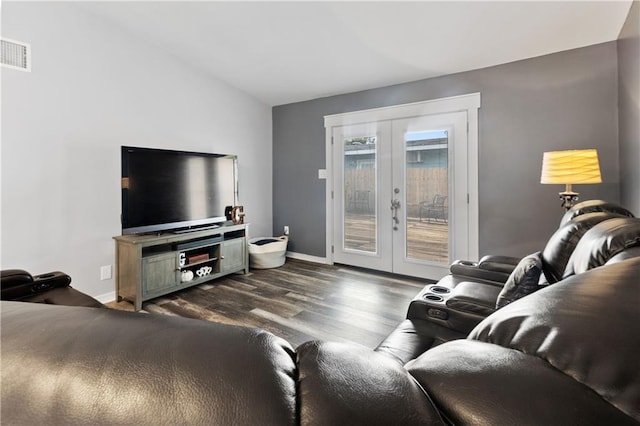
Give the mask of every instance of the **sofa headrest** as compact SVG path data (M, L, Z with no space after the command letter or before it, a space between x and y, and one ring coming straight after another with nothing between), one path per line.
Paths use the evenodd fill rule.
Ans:
M563 225L551 236L542 252L542 269L547 282L554 283L562 279L565 269L574 250L585 233L594 226L606 220L616 217L620 217L618 214L609 212L594 212L592 213L586 213L575 217Z
M576 204L566 212L561 220L560 227L575 217L586 213L599 212L607 212L616 213L622 216L629 217L634 217L632 213L626 209L616 204L601 200L588 200Z
M638 362L638 350L640 346L640 312L638 308L640 265L640 258L633 258L577 275L518 300L497 311L482 322L471 332L468 338L495 344L540 358L556 369L593 390L616 407L636 419L640 421L640 370Z
M640 219L624 217L609 219L594 226L584 234L578 243L568 262L565 270L563 274L564 278L572 276L603 265L615 256L629 248L640 245Z

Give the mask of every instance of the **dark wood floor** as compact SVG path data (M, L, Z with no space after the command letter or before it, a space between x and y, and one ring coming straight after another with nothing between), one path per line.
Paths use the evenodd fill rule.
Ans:
M355 342L373 349L405 316L409 302L428 281L337 265L333 266L288 259L284 266L275 269L253 270L248 274L236 274L205 284L143 303L143 310L153 312L263 328L286 339L295 347L306 341L314 339ZM126 302L109 305L119 309L131 309Z

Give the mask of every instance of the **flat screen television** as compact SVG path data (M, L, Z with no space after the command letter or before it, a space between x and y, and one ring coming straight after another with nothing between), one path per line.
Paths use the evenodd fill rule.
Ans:
M122 170L122 234L138 234L165 231L187 231L215 225L226 220L226 207L237 205L237 156L229 155L122 146L121 150Z

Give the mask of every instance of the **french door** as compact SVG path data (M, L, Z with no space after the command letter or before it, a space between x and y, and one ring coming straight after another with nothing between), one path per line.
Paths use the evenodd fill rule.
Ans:
M432 109L420 115L401 116L403 111L394 110L392 115L360 114L353 123L340 120L327 128L332 140L330 151L331 177L329 185L332 196L329 200L332 208L328 212L331 235L327 237L332 246L331 261L401 274L437 279L447 274L449 263L456 258L477 258L477 243L474 239L474 209L469 206L470 195L478 187L470 184L469 151L468 110L442 112Z

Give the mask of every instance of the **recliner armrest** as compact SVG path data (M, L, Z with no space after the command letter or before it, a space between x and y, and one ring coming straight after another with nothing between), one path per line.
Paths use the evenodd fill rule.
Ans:
M0 298L3 300L19 300L57 288L61 288L68 287L71 282L71 277L63 272L57 271L39 275L33 276L26 271L16 269L2 271L0 280L1 288L1 294Z
M496 255L486 255L481 258L478 264L478 266L482 269L493 271L506 273L510 274L516 266L517 266L521 259L516 257Z
M477 279L488 281L497 285L502 286L507 280L509 276L521 259L513 257L494 255L488 255L481 258L479 262L475 262L463 260L457 260L452 263L450 267L451 273L455 275Z
M450 296L446 301L446 306L452 309L459 311L466 312L486 317L492 314L495 310L496 300L501 290L496 286L472 282L462 282L452 290Z

